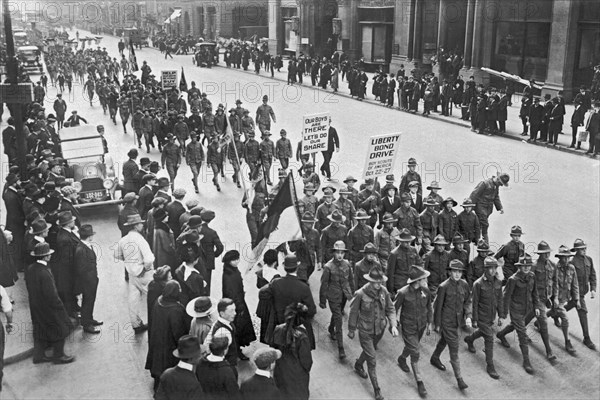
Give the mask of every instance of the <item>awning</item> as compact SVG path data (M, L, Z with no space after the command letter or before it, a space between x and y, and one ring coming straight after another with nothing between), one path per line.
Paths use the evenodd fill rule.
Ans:
M181 9L175 9L171 16L167 18L164 22L166 24L172 23L171 22L171 21L177 18L181 17Z

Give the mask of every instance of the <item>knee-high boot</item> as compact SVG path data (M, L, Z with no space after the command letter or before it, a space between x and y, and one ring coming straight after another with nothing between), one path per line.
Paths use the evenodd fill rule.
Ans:
M423 398L426 397L427 393L426 389L423 382L420 372L418 364L418 362L412 362L411 360L411 365L416 382L418 387L418 391L419 395Z
M368 365L368 374L374 390L375 400L384 400L384 398L381 394L380 388L378 382L376 371L376 367Z
M492 341L486 341L484 345L485 345L486 363L486 370L488 373L488 375L494 379L498 379L499 377L498 373L496 372L493 360L493 353L494 345Z
M527 373L532 374L533 374L534 371L531 365L529 357L529 350L528 345L520 345L520 347L523 357L523 366Z
M459 389L463 390L467 388L468 388L468 386L464 381L462 377L461 372L460 363L458 359L456 360L451 360L451 363L455 377L456 378Z
M589 334L588 320L587 316L587 312L586 312L582 310L578 310L578 312L580 323L582 328L583 336L583 343L589 348L593 350L597 349L596 348L595 344L591 341Z
M501 330L502 331L497 332L496 336L501 342L504 347L509 348L510 348L510 345L506 339L505 336L510 333L514 331L514 327L511 323Z

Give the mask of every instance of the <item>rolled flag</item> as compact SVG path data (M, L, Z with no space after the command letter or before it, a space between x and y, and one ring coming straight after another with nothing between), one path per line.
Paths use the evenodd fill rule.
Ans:
M179 88L180 92L187 92L188 90L187 82L184 73L184 69L182 66L181 80L180 78Z

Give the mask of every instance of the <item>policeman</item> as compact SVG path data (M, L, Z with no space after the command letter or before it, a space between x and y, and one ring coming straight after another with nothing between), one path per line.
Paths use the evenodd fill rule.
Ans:
M319 261L322 265L333 257L333 246L336 242L341 241L346 242L347 234L347 229L344 224L344 218L340 211L335 208L328 217L328 220L332 222L326 228L322 230L320 239L321 243L321 252Z
M266 179L268 185L273 185L270 177L270 172L275 152L275 148L274 143L270 140L271 133L266 129L262 134L262 140L259 146L260 156L261 162L263 166Z
M161 164L163 169L166 167L171 183L172 188L174 188L174 183L177 173L179 167L181 163L181 154L179 146L175 142L175 136L170 132L167 136L167 144L163 148L161 159Z
M204 160L204 152L203 148L201 144L198 140L198 134L194 131L191 135L191 142L187 146L185 156L186 162L190 168L193 176L192 180L196 193L199 193L198 182L198 176L201 170L202 163Z
M419 369L418 363L420 358L420 342L425 332L429 337L433 324L433 317L432 296L428 289L427 277L431 274L420 266L414 265L410 267L409 278L406 285L398 291L394 301L397 314L399 310L399 324L401 328L403 340L405 344L403 351L397 360L399 366L404 372L409 373L410 371L406 361L410 355L412 369L417 384L419 396L424 398L427 394Z
M377 255L377 249L374 244L369 242L365 244L363 249L359 251L364 255L362 259L355 263L353 269L354 284L353 287L356 288L360 288L369 282L364 278L364 275L368 275L368 272L375 268L379 269L383 274L383 271Z
M494 379L499 379L499 376L495 369L493 361L493 326L496 316L502 315L502 280L498 278L496 274L498 263L495 258L487 256L484 262L484 275L479 278L474 282L472 290L472 323L473 327L478 329L464 338L470 352L475 354L476 350L473 344L476 339L480 337L484 337L486 360L486 368L488 375ZM502 326L502 320L500 317L498 321L498 326Z
M329 302L329 306L332 314L328 330L332 340L336 340L338 345L339 360L346 359L345 351L343 345L342 318L342 305L344 298L348 299L352 298L353 291L351 287L353 281L351 268L349 262L345 259L346 251L346 244L341 240L335 242L332 249L333 253L333 257L324 265L319 294L320 300L319 305L322 309L326 308L326 303Z
M501 246L494 256L497 260L504 259L503 272L505 281L516 272L517 269L515 265L525 252L524 245L520 240L521 236L523 233L521 226L516 225L511 228L510 237L511 235L511 241Z
M438 290L434 305L434 322L436 332L441 333L440 338L432 355L430 361L432 365L445 372L446 367L440 360L440 355L447 345L449 348L451 363L458 386L461 391L469 387L462 378L458 354L459 342L458 331L463 322L464 317L468 328L472 326L471 319L472 306L470 292L468 285L465 280L461 279L465 269L463 264L457 260L452 260L448 268L450 271L450 277L440 284Z
M447 269L450 263L449 256L449 252L444 249L447 243L442 235L437 235L433 241L434 248L423 257L424 268L432 274L428 281L429 289L434 297L436 296L438 287L447 277Z
M509 277L503 291L503 305L501 318L505 318L510 312L511 325L517 332L519 343L523 358L523 366L526 372L530 374L534 373L529 356L529 343L526 328L526 317L531 313L535 313L536 318L540 316L542 311L540 305L534 274L531 271L533 264L531 256L528 253L518 259L520 260L515 264L518 268L518 272ZM496 334L497 337L506 348L508 343L504 337L509 331L508 327Z
M592 350L596 349L595 345L591 340L589 335L588 320L587 316L588 312L585 300L585 296L589 291L591 299L595 299L597 280L592 258L586 255L587 244L581 239L576 239L571 251L576 253L570 262L575 268L577 275L579 287L579 307L577 311L582 329L583 333L583 343ZM571 300L565 307L567 311L571 310L575 305L575 301Z
M422 264L422 261L418 255L417 251L411 244L415 238L407 229L403 229L398 236L399 245L392 251L388 259L387 266L387 272L388 282L387 287L390 293L395 293L400 289L405 286L408 279L409 272L411 265L418 265Z
M510 179L508 174L503 173L496 177L492 177L480 182L475 188L469 197L475 204L475 212L479 220L481 230L481 234L486 242L489 243L488 231L489 225L488 219L493 211L493 207L502 214L504 213L503 207L499 195L499 186L508 186L509 179Z
M363 380L369 377L374 390L375 400L384 400L378 382L376 370L376 355L375 348L383 336L387 324L389 324L393 338L399 334L396 325L396 315L390 295L385 286L386 277L381 270L375 268L362 277L369 282L357 290L350 304L350 310L348 322L348 338L353 339L358 328L359 339L362 351L354 366L354 370ZM363 366L366 360L368 375Z

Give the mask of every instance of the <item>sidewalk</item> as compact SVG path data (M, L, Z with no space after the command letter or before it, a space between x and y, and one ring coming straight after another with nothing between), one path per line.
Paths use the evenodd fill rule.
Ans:
M566 105L566 109L565 122L562 130L564 134L560 134L558 138L558 146L554 147L548 144L539 142L533 143L527 143L528 136L521 136L522 128L522 124L519 117L520 101L520 96L517 94L513 94L513 104L508 109L508 119L506 122L506 133L499 135L509 139L518 140L528 145L533 145L545 147L554 150L562 151L578 155L594 158L590 155L585 153L588 148L589 142L582 143L582 150L577 150L569 148L572 138L571 134L570 119L574 109L574 105ZM419 112L412 114L425 118L429 118L464 127L469 134L471 128L470 121L465 121L460 118L460 109L452 107L452 116L441 116L441 106L438 107L439 113L432 112L428 117L421 114L423 110L423 102L420 101L419 108ZM370 94L374 75L373 73L367 73L369 80L367 83L367 94L363 102L374 105L385 107L382 103L373 100L373 95ZM343 97L351 98L347 80L342 81L340 72L339 79L340 84L338 90L335 94ZM284 65L280 72L274 70L274 75L273 79L287 83L287 71ZM304 83L299 85L330 93L334 93L330 87L325 90L318 86L312 86L310 83L310 75L304 77ZM229 69L249 74L256 75L251 64L247 72L242 69L230 68ZM259 76L270 78L270 72L261 69ZM410 113L399 109L397 99L395 97L394 109L399 112ZM226 68L221 57L216 67Z
M13 307L13 319L14 331L6 334L6 338L4 360L5 365L7 365L23 360L29 357L33 354L33 337L32 326L29 308L28 296L23 273L19 273L19 279L12 288L10 288L14 302ZM3 321L5 325L5 319Z

